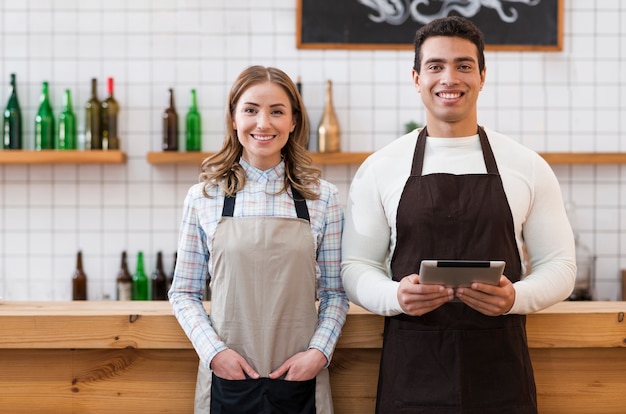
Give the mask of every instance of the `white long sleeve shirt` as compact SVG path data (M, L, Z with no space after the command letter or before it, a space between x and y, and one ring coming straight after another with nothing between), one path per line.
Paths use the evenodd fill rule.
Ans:
M533 151L497 132L485 129L496 160L513 218L515 235L520 258L524 258L523 248L528 252L530 270L521 281L514 283L516 295L510 314L525 314L537 311L563 300L569 296L574 286L576 272L574 239L564 206L558 181L546 161ZM352 181L346 212L346 219L343 237L342 277L344 286L350 300L374 313L391 316L403 313L397 298L398 282L391 280L390 261L396 245L396 216L399 200L410 173L418 130L399 138L366 159ZM458 138L427 138L422 174L441 173L460 174L487 173L478 135Z

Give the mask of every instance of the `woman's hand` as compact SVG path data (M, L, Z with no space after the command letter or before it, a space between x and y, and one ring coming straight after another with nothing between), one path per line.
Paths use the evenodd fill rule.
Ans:
M314 378L326 364L327 360L323 353L317 349L311 348L306 351L297 353L284 362L280 367L270 373L269 378L273 379L277 379L281 377L286 373L285 380L294 381L302 381Z
M258 379L260 376L247 362L242 356L232 349L227 349L215 355L210 364L211 370L219 377L228 380L238 380L245 379L246 375L251 378Z

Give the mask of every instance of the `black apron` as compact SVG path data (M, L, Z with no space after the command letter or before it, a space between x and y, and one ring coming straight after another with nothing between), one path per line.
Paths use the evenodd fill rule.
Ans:
M420 317L403 314L385 318L384 340L378 388L377 413L420 413L533 414L537 412L534 376L527 346L524 315L486 316L459 302L448 303ZM479 126L478 131L487 173L459 175L438 173L421 176L427 135L425 127L418 136L411 173L405 185L397 211L397 241L391 264L393 280L399 281L407 275L418 272L421 260L430 259L506 260L505 275L514 283L522 276L521 262L516 244L512 216L493 153L484 130Z

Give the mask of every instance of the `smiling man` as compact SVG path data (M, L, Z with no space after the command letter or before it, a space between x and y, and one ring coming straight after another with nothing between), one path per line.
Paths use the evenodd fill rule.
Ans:
M342 279L349 299L371 311L386 316L377 401L377 413L537 413L535 382L526 340L525 316L567 298L573 289L576 274L574 239L563 204L559 185L549 165L537 154L508 137L478 125L477 100L486 78L483 35L475 25L461 17L446 17L422 27L415 35L415 58L411 79L426 108L426 126L401 137L368 158L359 169L350 188L343 240ZM458 260L503 260L507 264L498 285L473 282L467 288L421 284L418 272L423 259Z

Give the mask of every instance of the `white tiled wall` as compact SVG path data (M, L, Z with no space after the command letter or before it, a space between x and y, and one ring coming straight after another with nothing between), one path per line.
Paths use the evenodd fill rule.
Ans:
M26 146L32 148L33 124L42 81L49 81L54 112L60 112L63 89L71 88L81 130L84 119L81 106L88 99L91 77L98 77L100 98L105 96L105 77L114 76L119 104L122 147L128 158L124 165L0 165L0 300L69 300L76 251L82 249L90 299L114 297L114 282L122 249L129 251L132 271L139 249L146 255L148 271L152 271L157 250L164 251L166 269L171 268L183 198L188 187L197 181L197 166L149 165L145 153L160 150L160 115L166 105L166 88L174 87L180 116L187 112L190 88L197 88L204 126L203 149L214 150L220 146L223 128L223 106L229 86L237 74L249 64L273 65L302 78L303 94L314 125L321 115L325 79L333 79L335 102L343 131L342 144L344 151L372 151L395 139L409 120L424 121L421 103L410 82L412 51L376 51L298 50L295 46L295 0L0 0L0 107L6 105L9 73L17 73L19 99L23 110ZM487 82L479 102L479 122L511 136L537 151L626 151L626 28L626 2L615 0L565 0L564 50L560 52L487 52ZM596 254L597 299L619 299L619 269L626 268L626 165L555 165L566 202L576 203L580 238ZM325 166L324 177L338 184L344 200L356 166Z

